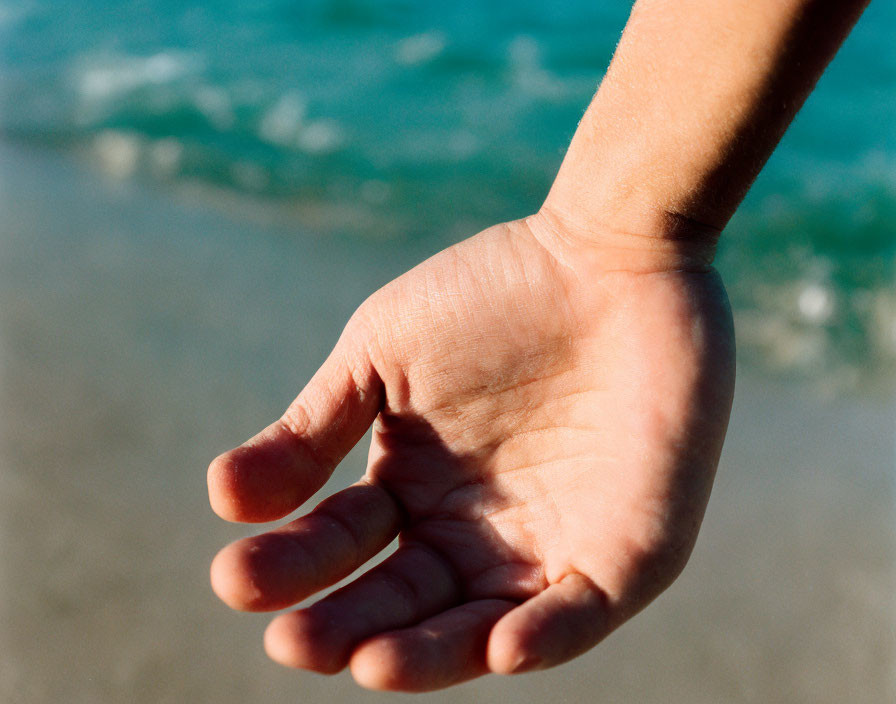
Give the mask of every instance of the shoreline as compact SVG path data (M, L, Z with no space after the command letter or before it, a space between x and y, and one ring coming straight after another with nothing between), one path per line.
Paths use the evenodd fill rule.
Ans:
M365 296L430 253L418 242L356 242L247 224L134 184L106 182L63 157L0 144L0 418L0 585L6 598L0 614L0 699L34 702L285 701L352 701L361 693L344 674L332 679L287 671L268 662L259 650L265 617L234 614L215 601L207 583L208 562L220 544L260 529L223 524L207 508L204 484L207 460L277 416L326 354L351 311ZM857 394L825 399L805 383L768 378L758 371L739 369L734 411L713 495L694 556L680 579L652 606L588 655L554 671L512 678L491 677L424 698L434 701L581 699L599 691L607 702L881 702L896 694L896 602L896 502L894 498L896 402ZM364 469L363 441L324 490L347 484ZM390 701L391 695L363 694L367 701Z
M811 387L823 397L874 397L885 401L896 396L896 326L896 301L888 290L861 289L840 292L807 274L794 281L761 281L760 270L755 271L757 301L745 303L745 286L752 287L739 273L743 263L733 256L735 239L754 226L739 220L757 217L754 206L734 216L714 264L726 282L738 333L739 357L751 374L785 383L797 383ZM0 148L31 160L38 158L53 170L75 173L112 191L125 191L155 200L167 211L201 212L241 236L252 230L269 237L341 244L340 255L349 267L361 252L382 248L397 254L406 266L391 269L393 277L443 248L492 224L494 220L461 220L436 229L413 223L416 215L406 209L383 208L359 198L312 195L305 199L243 192L209 182L167 180L147 172L123 176L84 146L54 149L47 145L5 142L0 135ZM854 315L860 308L867 320L852 323L867 326L863 349L845 335L840 317ZM383 258L378 251L369 255L375 262ZM855 297L857 309L852 311L850 299ZM504 216L521 217L527 211Z

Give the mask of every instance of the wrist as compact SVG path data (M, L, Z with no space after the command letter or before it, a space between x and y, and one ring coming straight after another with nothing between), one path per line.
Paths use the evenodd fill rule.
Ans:
M684 0L678 3L638 0L609 70L578 128L552 188L535 223L545 239L578 255L596 250L608 267L646 269L709 268L719 235L817 79L868 0L848 0L838 3L801 0L716 3L709 0Z
M605 92L603 85L581 122L548 195L536 219L536 224L566 241L568 246L583 251L599 250L610 268L667 269L708 269L712 262L717 242L731 212L708 200L705 187L706 149L700 149L703 161L688 158L688 150L676 148L674 135L658 136L656 130L629 129L613 116L623 112Z
M721 229L655 205L648 205L634 198L621 206L610 208L597 207L582 194L565 194L561 199L556 184L538 212L526 220L530 229L540 242L562 261L568 263L586 263L597 270L643 273L663 271L707 271L711 267Z

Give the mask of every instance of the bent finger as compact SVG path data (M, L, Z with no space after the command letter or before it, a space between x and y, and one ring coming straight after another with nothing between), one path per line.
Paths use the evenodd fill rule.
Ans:
M397 534L400 526L400 512L391 496L379 486L362 481L326 499L312 512L274 531L235 542L220 551L212 563L211 578L213 589L224 602L236 609L254 611L276 610L290 606L345 577L387 546Z
M509 601L495 599L475 601L451 609L426 620L416 626L379 635L364 642L353 653L350 663L352 675L359 684L370 689L412 692L430 691L447 687L485 674L489 671L485 655L490 632L495 623L517 604Z
M490 670L497 673L508 674L555 666L584 653L605 637L612 629L606 597L601 589L583 575L571 574L509 612L495 625L488 642L487 663Z
M364 434L378 413L383 397L382 384L368 354L363 326L349 324L331 354L283 416L244 444L216 458L208 469L209 500L214 511L226 520L244 522L265 522L281 518L299 506L325 483L335 467Z
M405 544L383 562L351 583L307 608L278 616L269 626L265 634L265 646L270 658L286 666L328 673L336 672L345 667L353 649L362 641L381 632L409 626L456 603L460 593L453 571L442 559L426 547L414 544Z

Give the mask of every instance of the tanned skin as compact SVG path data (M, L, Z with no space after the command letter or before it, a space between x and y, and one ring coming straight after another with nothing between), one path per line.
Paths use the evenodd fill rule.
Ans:
M422 691L445 687L487 673L513 673L554 666L585 652L644 607L676 578L689 556L706 507L728 420L734 385L734 332L723 284L711 265L718 235L866 3L852 0L640 0L636 4L609 71L581 123L545 204L533 217L492 227L438 254L372 295L351 318L335 349L281 419L211 464L208 475L211 505L220 516L230 521L267 522L289 515L326 482L337 464L373 424L368 466L364 478L291 523L225 547L212 562L212 587L230 607L253 611L282 610L336 583L399 538L397 551L366 574L311 606L276 616L265 633L265 647L274 661L327 674L349 667L358 684L375 689Z

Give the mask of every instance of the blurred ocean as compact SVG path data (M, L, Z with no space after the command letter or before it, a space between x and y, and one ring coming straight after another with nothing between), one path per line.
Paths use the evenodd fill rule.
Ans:
M0 140L66 151L87 159L113 179L138 179L233 207L233 212L259 213L339 238L413 240L434 250L500 220L527 215L540 205L576 125L607 66L629 10L628 2L510 0L442 3L399 0L224 0L210 4L161 0L83 0L77 4L48 0L0 0ZM735 305L742 355L761 366L818 379L835 390L896 378L896 162L896 3L874 1L784 140L730 226L717 258Z
M206 462L276 418L324 359L349 314L365 296L426 256L499 220L528 215L541 204L573 131L610 59L628 11L629 2L303 0L0 0L0 702L94 704L357 702L362 695L346 673L329 680L281 668L264 658L260 645L266 618L234 615L210 593L207 564L224 543L260 529L220 522L206 505ZM874 704L896 700L896 540L893 430L896 420L896 2L875 0L730 225L717 259L734 302L742 365L728 439L701 537L685 574L652 606L593 651L559 669L511 678L489 677L416 700L429 703L580 701L707 704ZM318 496L355 482L366 466L367 442L360 442ZM367 704L395 704L394 695L369 693Z

